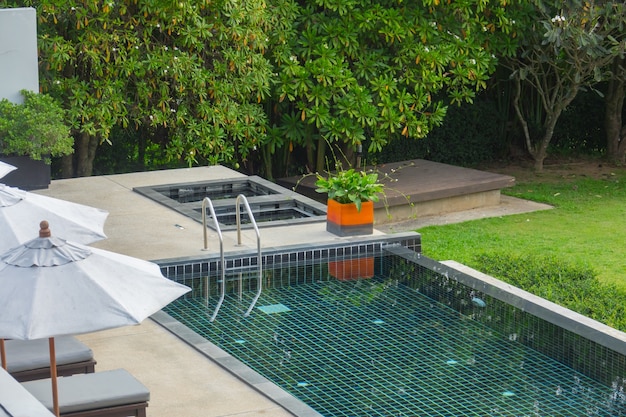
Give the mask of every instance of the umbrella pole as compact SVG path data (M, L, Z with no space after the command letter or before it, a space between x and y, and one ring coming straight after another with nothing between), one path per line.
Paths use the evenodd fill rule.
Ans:
M3 369L7 370L6 356L5 347L5 343L4 339L0 338L0 358L2 366Z
M60 417L59 403L58 398L57 373L56 358L54 337L49 337L50 362L50 369L52 389L53 405L53 411L56 416Z

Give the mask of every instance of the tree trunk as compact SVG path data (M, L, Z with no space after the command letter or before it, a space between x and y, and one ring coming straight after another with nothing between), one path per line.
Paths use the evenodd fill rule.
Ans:
M139 135L138 142L138 155L137 166L139 171L145 171L146 165L146 148L147 144L146 138L148 135L147 129L142 129L142 133Z
M314 171L320 172L324 168L320 169L318 167L318 159L319 155L316 155L314 142L313 139L313 132L311 126L307 124L305 128L305 138L306 160L307 158L306 167L306 173Z
M61 177L64 178L72 178L73 176L73 160L74 154L69 154L71 155L66 155L61 158Z
M626 91L623 78L623 69L624 59L616 59L613 64L613 71L616 76L609 80L607 91L605 98L605 127L607 138L607 157L610 162L622 164L626 162L626 142L623 131L626 127L623 124L622 115L623 107Z
M547 149L542 146L541 145L538 149L533 152L531 152L534 162L534 171L537 172L542 172L544 167L544 162L547 156ZM550 140L552 139L548 139L548 143ZM543 140L546 141L545 137Z
M317 154L315 166L315 172L323 172L327 168L331 171L335 169L333 161L333 166L326 167L326 141L324 138L320 137L318 140L317 150Z
M540 142L530 149L529 149L534 161L534 169L537 173L543 171L544 166L544 162L547 156L547 151L554 133L554 129L564 107L558 106L547 118L544 127L544 134Z
M271 181L274 179L273 172L274 166L273 168L272 155L270 149L270 145L264 145L261 149L260 153L262 161L263 170L265 171L265 178Z
M98 144L98 139L84 132L79 134L78 138L75 142L76 156L76 176L79 177L91 176L93 172L93 164Z
M529 130L528 124L520 106L521 94L521 80L516 76L515 93L513 103L517 118L522 126L525 138L526 147L534 161L534 170L538 172L542 171L544 166L544 162L547 156L547 151L554 133L554 129L562 112L575 98L580 88L578 85L571 86L568 93L563 95L558 101L554 99L552 107L548 101L544 101L543 108L545 116L545 120L543 124L543 138L538 142L534 142Z
M519 85L518 88L518 92L513 102L517 118L523 129L526 148L527 152L532 156L534 163L534 170L540 173L543 169L544 160L547 156L547 149L552 137L554 125L552 125L552 130L546 130L543 137L539 143L536 143L531 136L527 121L522 112L519 103L520 98L519 91ZM557 118L555 118L553 123L556 123Z

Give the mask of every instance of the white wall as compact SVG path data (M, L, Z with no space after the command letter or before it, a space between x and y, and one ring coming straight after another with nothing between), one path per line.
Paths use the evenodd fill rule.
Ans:
M35 8L10 8L8 9L0 9L0 99L6 98L13 102L22 103L22 97L19 90L25 89L39 92L38 69L36 13Z

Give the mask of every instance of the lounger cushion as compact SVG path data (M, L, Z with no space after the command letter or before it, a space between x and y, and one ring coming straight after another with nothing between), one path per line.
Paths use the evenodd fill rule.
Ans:
M88 374L81 374L58 378L58 388L59 408L61 413L67 413L112 407L112 406L146 402L149 401L149 390L126 370L122 369L99 372ZM53 405L50 378L35 381L23 382L22 386L49 409L53 410Z
M6 350L7 366L9 373L17 372L41 368L46 368L50 366L50 361L49 344L48 339L26 340L9 340L5 341ZM55 346L56 360L58 365L62 365L79 362L88 361L93 359L93 353L91 349L75 338L71 336L55 337Z
M0 368L0 416L23 417L53 417L55 416L18 382L1 367Z

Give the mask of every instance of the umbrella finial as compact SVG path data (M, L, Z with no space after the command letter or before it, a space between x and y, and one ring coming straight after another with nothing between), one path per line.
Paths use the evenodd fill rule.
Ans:
M49 222L44 220L40 222L40 227L39 236L40 238L44 238L51 237L51 232L49 228Z

